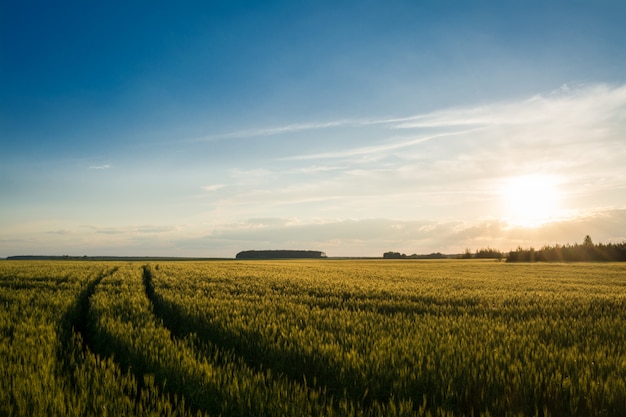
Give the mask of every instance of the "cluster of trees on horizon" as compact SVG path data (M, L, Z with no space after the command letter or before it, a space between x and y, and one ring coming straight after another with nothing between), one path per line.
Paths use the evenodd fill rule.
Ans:
M511 251L507 257L507 262L557 262L561 261L574 262L599 261L626 261L626 242L615 244L594 244L590 236L586 235L582 244L546 246L538 250L531 248L527 249L519 248L514 251Z
M427 254L416 254L408 255L399 252L391 251L383 253L383 259L495 259L499 261L505 258L507 262L575 262L606 261L621 262L626 261L626 241L621 243L593 244L591 237L586 235L582 244L573 244L545 246L538 250L532 247L525 249L520 247L507 253L496 249L486 248L479 249L474 252L467 248L463 254L443 254L439 252ZM236 254L235 259L295 259L299 258L318 259L327 258L325 252L310 250L246 250ZM18 256L8 256L6 260L150 260L203 260L212 258L200 258L128 256L71 256L67 255L55 256L20 255Z
M626 242L615 244L594 244L588 234L582 244L545 246L538 250L533 248L525 249L519 247L507 254L497 249L487 248L478 249L473 253L469 248L461 255L446 255L438 252L425 255L408 255L398 252L389 251L383 254L383 259L495 259L499 261L505 258L507 262L577 262L600 261L626 261Z
M489 248L484 248L477 250L474 254L468 249L466 249L465 253L459 256L460 259L494 259L501 260L506 256L504 252L495 249Z
M445 255L439 252L435 253L420 255L416 254L408 255L398 252L389 251L384 253L383 256L384 259L446 259L451 257L449 255Z
M464 254L443 254L439 252L427 254L417 254L407 255L403 253L390 251L383 254L383 259L488 259L492 258L501 260L505 255L504 253L498 250L489 248L478 249L474 254L468 248Z
M303 258L325 258L326 254L322 251L304 250L246 250L248 251L243 251L236 254L236 259L280 259Z

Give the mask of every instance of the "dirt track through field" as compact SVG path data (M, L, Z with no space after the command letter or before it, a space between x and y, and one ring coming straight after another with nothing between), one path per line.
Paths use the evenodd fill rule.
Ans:
M271 374L285 378L305 389L312 380L315 384L314 388L334 397L336 403L347 395L353 401L369 405L375 398L363 394L362 390L348 390L335 364L331 363L322 356L313 357L292 352L280 351L268 345L256 335L252 333L233 332L221 326L212 324L206 321L201 322L196 319L185 314L174 304L163 298L155 287L151 270L149 266L144 266L143 280L146 294L152 305L154 314L172 334L175 338L184 339L192 335L197 338L197 347L199 351L206 350L206 346L210 345L220 350L232 352L258 373L271 370ZM388 398L376 398L385 402Z
M107 270L103 270L97 277L88 282L84 289L80 291L75 300L60 320L59 338L60 344L60 348L58 355L62 375L69 379L72 386L76 383L73 379L72 369L80 364L75 362L83 356L76 351L78 347L76 339L80 342L80 348L83 354L90 351L96 353L91 342L91 333L89 327L89 317L90 299L95 292L96 288L102 280L116 272L120 267L114 267Z

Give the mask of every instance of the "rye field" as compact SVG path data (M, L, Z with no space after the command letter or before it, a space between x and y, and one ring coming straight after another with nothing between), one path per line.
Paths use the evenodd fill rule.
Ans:
M180 262L0 261L0 416L622 416L626 413L626 263L576 263L510 264L491 261L328 260Z

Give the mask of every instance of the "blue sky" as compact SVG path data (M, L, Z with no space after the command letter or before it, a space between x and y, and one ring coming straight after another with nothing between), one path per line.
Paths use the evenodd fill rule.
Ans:
M618 242L626 240L626 48L626 1L607 1L241 2L182 2L160 5L153 2L0 2L0 257L18 254L230 256L247 249L317 249L331 256L378 256L389 250L411 253L455 253L489 246L504 250L553 243L579 242L588 233L595 241Z

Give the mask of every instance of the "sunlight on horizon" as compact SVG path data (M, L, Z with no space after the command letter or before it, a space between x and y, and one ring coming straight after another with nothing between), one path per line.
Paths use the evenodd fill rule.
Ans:
M512 226L531 228L539 227L549 222L561 219L562 215L562 192L558 186L559 182L557 177L551 175L535 174L508 178L499 192L504 211L503 216L505 221Z

